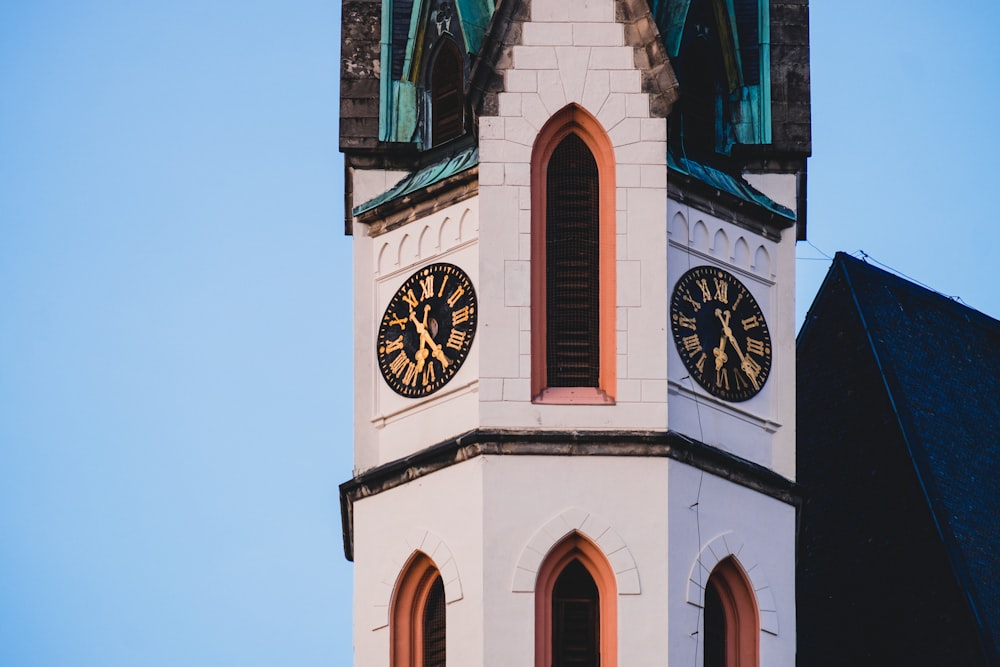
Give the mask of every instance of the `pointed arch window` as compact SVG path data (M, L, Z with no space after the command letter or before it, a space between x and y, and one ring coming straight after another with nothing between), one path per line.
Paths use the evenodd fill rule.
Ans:
M443 38L435 51L429 79L430 146L436 146L462 135L464 130L464 98L463 65L461 53L458 47L452 39Z
M757 667L759 663L759 643L760 625L758 607L752 587L742 568L733 557L728 557L719 563L710 576L705 589L704 624L704 667Z
M617 663L617 587L614 573L604 556L594 544L578 533L573 533L552 549L540 568L536 584L536 667L615 667Z
M393 595L390 614L390 660L392 667L446 667L446 603L443 581L439 572L430 559L423 554L417 553L410 559L400 576Z
M600 124L584 110L571 104L552 117L536 139L532 157L532 269L532 394L534 402L604 404L614 403L616 367L615 342L615 165L612 145Z

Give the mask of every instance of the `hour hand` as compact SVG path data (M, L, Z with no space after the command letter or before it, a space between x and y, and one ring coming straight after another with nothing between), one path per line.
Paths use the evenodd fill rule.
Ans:
M733 334L729 324L731 314L730 311L723 311L719 309L715 309L715 314L720 320L722 324L724 337L728 339L732 344L741 360L745 362L745 358Z
M441 363L443 368L447 368L450 363L439 345L436 344L430 335L424 323L417 319L413 310L410 310L410 320L413 322L421 340L421 347L425 344L431 349L431 354ZM425 321L426 319L427 311L430 307L425 307Z
M725 349L727 341L727 337L723 335L720 340L719 346L713 349L713 354L715 358L715 370L717 371L721 370L724 365L728 360L728 357L725 352Z

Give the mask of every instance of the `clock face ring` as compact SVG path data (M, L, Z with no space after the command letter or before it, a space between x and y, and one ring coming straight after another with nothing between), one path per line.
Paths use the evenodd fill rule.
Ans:
M766 320L757 302L746 286L732 274L720 268L706 265L692 268L682 275L675 285L670 302L670 319L673 337L678 353L691 377L710 394L731 402L747 401L761 391L769 375L772 361L772 345Z
M470 279L461 268L449 263L435 263L417 270L394 293L380 321L376 342L376 355L380 371L387 385L402 397L417 398L427 396L442 388L458 371L466 359L475 335L478 313L476 294Z

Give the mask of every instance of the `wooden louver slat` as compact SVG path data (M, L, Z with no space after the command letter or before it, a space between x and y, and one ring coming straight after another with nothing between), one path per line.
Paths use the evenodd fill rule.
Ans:
M599 197L597 164L589 149L577 134L568 134L551 154L546 178L546 358L548 387L598 387L599 366Z
M461 135L464 128L463 70L461 56L456 45L449 40L444 40L435 57L431 79L431 141L433 145L438 145Z
M579 561L575 560L568 564L557 580L553 592L553 667L600 667L598 591L594 580Z
M423 656L422 667L446 667L446 635L444 590L441 578L439 574L431 586L423 611Z

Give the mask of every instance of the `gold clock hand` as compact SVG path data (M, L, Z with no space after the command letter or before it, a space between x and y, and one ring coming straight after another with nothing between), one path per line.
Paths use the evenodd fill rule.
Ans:
M420 373L423 369L426 360L429 355L428 351L425 348L425 338L421 334L419 347L415 354L416 364L416 372ZM419 333L421 328L426 331L426 326L427 318L430 307L429 305L425 305L423 320L417 327ZM417 324L415 319L413 323ZM411 316L413 312L411 308Z
M727 337L723 336L720 341L719 347L713 349L713 354L715 358L715 370L718 372L728 360L728 356L725 353L725 349L727 341Z
M440 346L435 343L433 339L427 331L426 326L415 317L415 313L411 308L410 315L410 319L414 324L420 337L422 346L425 342L430 347L432 355L439 360L443 368L447 368L449 363ZM427 312L428 305L425 309L425 321Z
M729 326L729 322L731 313L728 311L722 311L719 309L715 309L715 314L720 320L722 324L724 336L732 343L737 353L741 360L745 358Z
M722 324L725 337L729 339L736 351L741 361L741 368L754 386L755 390L760 388L757 379L758 369L754 363L744 355L729 326L729 322L731 314L730 311L722 311L716 308L715 313Z

